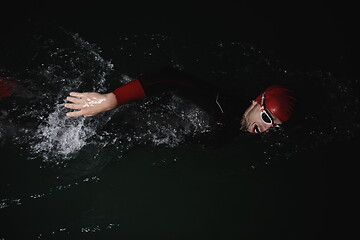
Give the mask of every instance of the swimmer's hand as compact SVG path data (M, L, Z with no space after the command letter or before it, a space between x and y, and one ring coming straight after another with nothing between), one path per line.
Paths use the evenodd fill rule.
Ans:
M103 112L111 110L117 107L118 103L115 94L112 93L102 94L94 92L84 92L86 93L71 92L66 99L71 103L66 103L64 107L71 109L77 110L79 111L68 112L66 115L70 117L89 116L93 116Z

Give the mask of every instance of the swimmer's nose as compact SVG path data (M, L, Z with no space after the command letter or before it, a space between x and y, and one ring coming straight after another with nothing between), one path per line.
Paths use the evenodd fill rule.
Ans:
M260 126L260 132L266 132L268 130L273 126L269 124L262 123Z

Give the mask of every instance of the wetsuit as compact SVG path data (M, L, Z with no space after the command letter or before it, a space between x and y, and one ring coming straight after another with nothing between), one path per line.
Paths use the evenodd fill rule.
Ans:
M123 104L130 101L158 95L165 92L172 91L176 94L184 98L189 100L204 110L210 115L212 124L216 129L224 133L233 135L238 133L240 128L240 120L246 108L245 108L243 99L239 96L232 94L228 91L210 84L198 77L187 73L181 70L171 67L165 67L157 70L140 76L131 82L113 91L117 98L119 105Z
M8 78L0 77L0 101L8 97L9 97L15 92L16 88L16 83L12 81L11 82Z

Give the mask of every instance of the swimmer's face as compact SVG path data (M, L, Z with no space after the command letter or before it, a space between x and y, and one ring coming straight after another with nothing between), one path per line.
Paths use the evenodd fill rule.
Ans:
M259 133L264 132L268 130L273 126L272 124L268 124L263 121L261 117L261 110L260 106L256 101L252 101L251 105L248 108L243 115L241 122L241 130L247 131L251 133ZM274 125L280 125L282 122L277 118L273 115L271 115L272 119L273 119Z

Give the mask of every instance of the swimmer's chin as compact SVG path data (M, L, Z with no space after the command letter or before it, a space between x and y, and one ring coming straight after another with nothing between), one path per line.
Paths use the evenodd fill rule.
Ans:
M261 132L257 124L256 123L252 123L248 124L246 121L242 121L240 127L240 131L248 132L248 133L252 134L256 134L261 133Z

